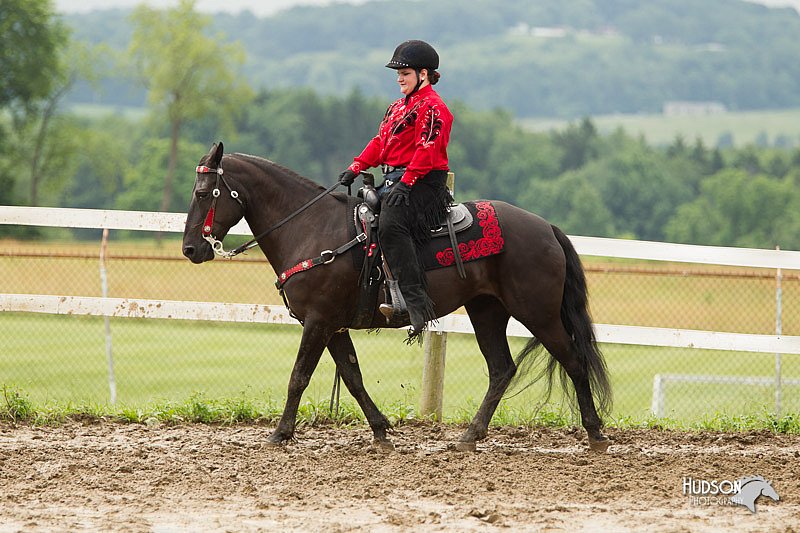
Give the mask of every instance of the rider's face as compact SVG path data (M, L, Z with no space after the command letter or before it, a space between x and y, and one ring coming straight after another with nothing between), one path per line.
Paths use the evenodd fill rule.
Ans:
M416 71L411 68L402 68L397 71L398 75L397 80L402 94L407 96L413 92L417 83L417 78ZM420 87L421 88L428 84L427 77L427 69L422 69L420 72L420 81L424 80Z

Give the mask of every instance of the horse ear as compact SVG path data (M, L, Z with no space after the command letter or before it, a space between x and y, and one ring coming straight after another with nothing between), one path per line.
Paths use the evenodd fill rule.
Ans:
M223 143L220 141L212 146L209 155L209 166L218 167L221 161L224 151Z

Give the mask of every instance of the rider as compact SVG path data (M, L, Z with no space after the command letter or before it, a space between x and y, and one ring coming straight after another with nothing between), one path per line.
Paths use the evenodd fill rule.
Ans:
M440 79L438 54L430 44L419 40L409 40L398 45L386 67L397 70L397 81L403 96L388 107L377 134L339 177L341 184L350 185L361 171L380 165L384 175L380 220L378 236L387 266L387 277L393 305L382 304L381 311L387 318L407 311L412 325L410 337L414 338L422 332L427 322L435 318L433 303L428 296L424 272L417 253L417 246L430 239L430 228L440 225L452 200L446 185L448 166L447 148L453 117L446 105L432 87Z

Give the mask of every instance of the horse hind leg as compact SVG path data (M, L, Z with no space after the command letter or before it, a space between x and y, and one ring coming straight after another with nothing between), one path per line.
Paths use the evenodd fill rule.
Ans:
M601 432L602 422L597 412L591 390L589 368L581 362L576 345L567 333L559 320L548 329L537 328L534 333L547 350L560 364L573 383L583 426L587 432L589 446L592 451L605 452L610 444L609 439Z
M381 449L393 450L394 446L386 434L391 425L387 418L381 413L367 392L363 384L363 380L355 349L348 331L333 334L327 346L329 351L350 394L354 397L364 413L373 432L375 444Z
M516 370L506 338L506 331L509 315L499 300L489 296L481 296L470 301L465 306L473 326L478 345L487 363L489 378L489 386L482 402L468 428L460 438L456 446L460 451L476 451L476 441L484 439L488 433L488 425Z

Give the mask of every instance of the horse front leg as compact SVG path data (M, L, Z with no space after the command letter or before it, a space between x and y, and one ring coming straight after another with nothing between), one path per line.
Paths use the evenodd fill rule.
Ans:
M297 356L291 375L288 387L287 398L283 412L277 427L268 439L268 444L277 445L293 438L296 425L296 417L302 395L308 384L331 334L327 328L306 321L304 327L301 341Z
M390 427L390 423L377 407L367 392L363 384L363 380L355 349L348 331L333 334L328 344L328 349L350 394L355 398L365 415L374 435L374 443L384 450L393 450L394 446L385 433Z

